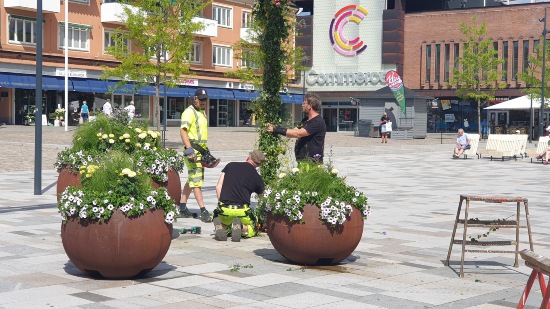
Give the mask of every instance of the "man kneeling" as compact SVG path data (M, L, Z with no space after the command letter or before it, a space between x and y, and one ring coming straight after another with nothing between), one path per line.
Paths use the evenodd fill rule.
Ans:
M264 190L264 183L261 177L256 170L265 160L264 154L258 150L252 150L246 160L246 162L231 162L226 165L222 171L216 187L216 191L218 199L218 206L213 212L215 231L215 239L221 241L227 240L228 235L231 235L231 239L236 242L240 241L241 237L249 238L257 235L256 219L254 215L254 211L250 208L250 197L252 193L262 194Z

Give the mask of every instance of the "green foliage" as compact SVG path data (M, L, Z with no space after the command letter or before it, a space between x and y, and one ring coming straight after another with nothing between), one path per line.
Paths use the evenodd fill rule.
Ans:
M257 212L259 218L264 218L266 213L285 216L292 222L302 222L302 215L303 207L307 204L317 205L320 209L320 218L330 225L334 226L344 223L352 210L352 206L356 207L366 218L370 213L370 208L367 204L367 199L362 192L358 191L355 187L347 185L344 177L338 177L338 171L329 165L318 164L311 162L300 162L299 167L278 175L278 181L271 183L264 192L263 198L259 200Z
M259 149L266 154L266 160L260 168L262 176L267 183L273 182L280 166L279 155L284 153L281 136L265 132L263 127L266 123L281 124L280 111L282 107L282 103L279 92L286 81L286 74L281 72L287 72L292 48L290 48L292 41L290 37L294 23L292 9L288 0L257 0L253 8L253 26L257 35L256 42L260 43L258 49L251 48L254 52L250 52L263 72L261 83L263 91L257 101L255 112L260 125ZM247 72L248 76L254 72Z
M73 146L60 152L54 166L58 172L64 168L77 172L81 170L82 166L95 165L103 165L106 159L104 154L114 151L122 152L137 164L137 171L147 174L155 181L163 182L167 181L167 173L170 168L180 172L184 169L183 157L174 150L161 147L160 133L150 130L146 126L136 127L126 124L126 120L115 117L108 117L104 115L98 115L96 121L91 121L79 126L73 135Z
M481 125L480 112L481 106L481 102L494 99L495 90L499 88L504 88L505 84L498 82L498 66L504 63L504 59L499 59L497 52L493 47L493 40L484 37L487 33L486 23L478 26L475 15L472 19L472 24L461 23L461 33L465 36L463 45L462 56L458 58L460 69L453 68L453 74L448 86L456 86L458 96L464 99L473 100L477 102L478 119L478 128L480 135Z
M137 88L150 83L155 85L156 89L154 104L154 112L158 131L160 124L159 90L161 84L171 87L175 87L179 78L189 73L190 64L189 56L194 38L194 33L203 29L204 25L200 22L193 22L193 18L197 16L210 2L187 0L172 0L168 1L150 0L121 0L129 6L124 6L124 11L120 16L126 26L115 29L113 35L114 45L107 47L107 52L121 62L116 68L104 67L103 78L117 77L122 80L115 87L123 87L127 81L134 81ZM127 42L131 42L132 50L128 49Z
M81 171L82 176L81 180L82 188L68 186L61 195L58 204L58 208L64 223L69 218L92 219L102 222L107 221L116 210L121 210L128 217L140 216L150 209L163 209L166 214L166 222L170 224L174 221L174 217L177 210L172 199L165 188L153 189L150 179L145 173L137 172L135 161L125 153L117 151L113 151L106 154L101 166L93 165L82 166Z
M529 56L528 62L528 66L525 71L518 73L518 79L523 80L527 84L527 88L523 89L522 91L531 95L532 98L536 98L540 100L542 96L542 76L543 54L543 44L538 44L540 45L536 46L535 55ZM549 89L550 66L547 64L545 66L545 89ZM545 55L548 63L548 58L550 55L550 44L546 43L546 50ZM542 43L545 39L541 36L540 40ZM545 101L545 106L547 109L548 105ZM544 97L548 97L547 93Z

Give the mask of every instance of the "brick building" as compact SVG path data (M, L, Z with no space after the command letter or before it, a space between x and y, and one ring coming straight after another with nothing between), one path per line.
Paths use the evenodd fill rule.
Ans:
M69 38L68 43L68 61L70 114L79 108L85 99L92 108L100 108L105 100L110 99L116 107L124 107L134 100L137 114L153 122L153 103L154 89L150 85L131 93L120 91L108 93L115 80L103 81L99 79L102 73L101 65L112 66L117 61L105 52L105 48L113 43L111 30L124 26L120 16L122 5L116 0L49 0L43 2L43 111L46 117L58 107L64 107L64 49L65 5L68 5ZM252 12L253 0L214 0L195 18L206 26L195 34L195 41L190 57L192 75L183 78L179 87L167 90L167 124L178 126L180 114L188 104L197 87L205 87L209 92L210 98L208 106L210 126L238 126L243 124L253 100L259 95L257 89L234 78L227 77L224 73L246 65L234 57L233 44L242 38L247 40ZM3 0L0 5L0 18L5 26L0 28L0 123L21 124L35 102L36 61L37 1ZM301 117L302 88L290 85L288 94L282 93L282 99L285 104L284 111L288 117ZM71 116L70 123L74 124Z

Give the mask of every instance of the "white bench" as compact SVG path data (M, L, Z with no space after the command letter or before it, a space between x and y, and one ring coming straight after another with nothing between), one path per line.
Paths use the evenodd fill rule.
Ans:
M489 136L486 148L479 151L480 158L484 154L490 156L491 160L495 157L500 157L504 162L504 158L514 158L516 161L518 156L524 157L524 155L527 143L527 135L509 134L493 134Z
M537 148L530 148L525 151L527 156L531 158L531 163L533 162L533 158L540 154L544 153L548 146L548 141L550 140L550 136L544 136L539 138L537 145ZM542 158L541 161L542 163Z
M468 149L463 152L464 158L465 159L467 159L468 155L473 156L475 155L479 158L478 154L477 154L480 136L479 134L468 134L468 138L470 139L470 149Z

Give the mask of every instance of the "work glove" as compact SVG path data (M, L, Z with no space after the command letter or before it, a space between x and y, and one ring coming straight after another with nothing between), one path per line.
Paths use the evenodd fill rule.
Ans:
M183 153L188 159L189 161L194 162L196 161L196 155L193 147L188 147L190 148L186 148Z

